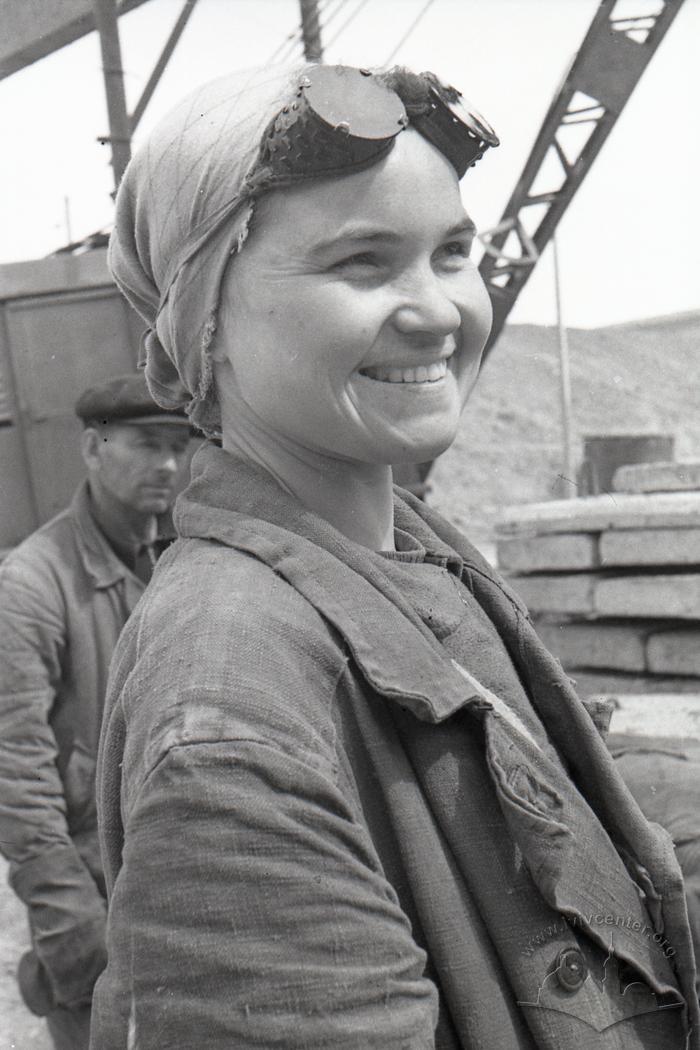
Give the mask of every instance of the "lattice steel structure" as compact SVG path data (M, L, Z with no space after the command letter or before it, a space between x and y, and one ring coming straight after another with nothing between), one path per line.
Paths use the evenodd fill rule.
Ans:
M646 67L682 6L683 0L658 0L654 14L620 15L621 0L602 0L572 65L546 115L527 162L497 227L482 235L485 252L479 267L492 299L494 320L487 351L494 345L517 298L564 213L584 179Z

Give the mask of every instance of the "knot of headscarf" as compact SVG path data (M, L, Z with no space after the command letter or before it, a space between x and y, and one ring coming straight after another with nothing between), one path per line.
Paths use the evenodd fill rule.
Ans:
M229 260L245 243L254 202L245 181L255 165L263 132L276 113L289 101L303 67L237 73L208 83L186 98L158 125L128 165L117 196L115 225L109 248L109 266L120 289L148 326L144 339L146 379L154 399L166 409L186 408L192 422L211 437L221 434L220 413L212 382L212 355L222 282Z

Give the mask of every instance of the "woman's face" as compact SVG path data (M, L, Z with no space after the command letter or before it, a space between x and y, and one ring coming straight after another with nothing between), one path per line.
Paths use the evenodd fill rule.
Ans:
M474 229L462 206L455 172L441 154L412 130L401 133L387 158L367 171L272 192L257 205L256 224L241 254L233 259L224 286L219 328L224 354L230 363L232 383L220 382L223 421L245 419L249 411L273 440L300 445L317 453L368 463L424 462L442 452L454 439L462 406L475 381L491 320L490 304L483 282L469 255ZM238 411L242 399L248 412Z

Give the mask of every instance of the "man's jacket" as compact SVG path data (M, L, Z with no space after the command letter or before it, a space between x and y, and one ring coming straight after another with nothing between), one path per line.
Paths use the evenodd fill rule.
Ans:
M209 445L193 460L193 480L176 507L177 542L166 554L117 647L105 714L98 775L98 807L110 905L107 968L97 983L93 1011L94 1050L284 1047L288 1050L476 1050L680 1050L698 1045L693 959L680 876L668 835L646 822L620 778L594 724L559 665L542 647L520 603L456 531L405 493L396 493L396 526L422 545L461 560L461 583L495 625L532 699L527 724L456 659L389 583L377 560L299 504L264 473Z
M14 549L0 567L0 850L10 862L10 883L28 908L34 955L20 968L20 984L26 999L37 1012L46 1012L54 1005L74 1006L90 1000L93 982L104 964L104 886L97 838L94 787L96 756L110 659L121 629L145 587L112 552L90 513L87 485L83 482L69 507Z

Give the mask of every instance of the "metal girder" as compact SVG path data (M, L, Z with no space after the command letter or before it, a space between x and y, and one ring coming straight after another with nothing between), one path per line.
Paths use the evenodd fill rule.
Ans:
M495 317L486 352L494 345L517 298L564 213L589 170L641 76L680 9L684 0L658 0L657 13L627 17L616 17L617 0L602 0L576 57L546 115L530 155L497 227L483 234L484 252L479 268L491 297Z
M303 46L306 62L323 62L323 51L319 15L318 0L300 0L300 10Z
M127 113L125 96L116 0L92 0L95 24L100 38L110 131L109 136L101 136L99 141L110 143L112 148L112 163L116 193L131 152L131 137L159 82L161 77L194 9L197 0L185 0L182 10L165 44L131 117Z
M8 76L82 37L95 29L91 0L0 0L0 25L2 29L0 40L0 80ZM118 14L123 14L143 4L147 0L121 0L118 6Z
M5 31L0 47L0 80L95 30L99 32L110 132L99 140L110 143L112 148L112 163L116 189L129 158L131 136L149 101L191 15L197 0L186 0L131 117L127 115L118 27L118 17L140 6L145 0L30 0L0 0L0 21Z
M164 46L160 56L146 85L134 109L131 119L131 130L133 134L157 86L171 56L192 14L197 0L185 0L182 10Z
M131 133L129 118L127 113L118 24L118 15L115 0L93 0L93 9L95 24L99 34L103 65L103 72L110 130L110 135L100 139L111 144L111 160L114 177L115 193L130 157Z

